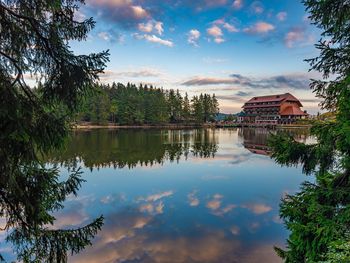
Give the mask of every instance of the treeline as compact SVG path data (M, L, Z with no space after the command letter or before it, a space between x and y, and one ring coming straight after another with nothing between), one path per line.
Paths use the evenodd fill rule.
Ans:
M53 164L68 167L79 167L82 161L85 167L92 169L105 167L122 168L124 167L133 168L137 166L145 166L162 165L166 162L178 162L181 160L185 160L190 157L209 158L213 158L218 150L218 146L217 135L215 129L195 129L184 132L181 130L153 130L135 129L131 130L99 129L83 130L75 131L66 143L66 147L54 151L43 157L43 161Z
M126 85L119 83L114 83L111 85L99 84L96 88L96 92L89 95L81 106L76 121L85 121L100 124L110 122L125 125L133 125L171 123L189 123L191 122L202 123L214 120L219 111L218 102L215 95L203 94L193 97L189 99L188 95L182 96L179 91L163 89L141 84L138 86L129 83Z

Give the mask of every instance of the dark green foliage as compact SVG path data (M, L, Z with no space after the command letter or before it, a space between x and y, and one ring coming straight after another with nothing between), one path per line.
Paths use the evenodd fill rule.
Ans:
M34 1L20 0L0 1L0 102L0 217L6 218L6 229L9 234L7 240L13 243L19 260L26 262L65 262L68 251L75 254L86 246L102 224L102 217L87 226L74 230L47 229L48 225L53 224L55 219L52 214L55 210L60 209L68 194L76 194L82 182L79 170L72 170L68 179L62 183L57 169L48 169L38 157L60 147L69 132L70 116L78 106L81 96L90 93L98 74L104 69L108 52L88 55L75 55L69 49L68 42L72 40L84 40L88 32L95 26L91 18L81 22L73 21L74 13L83 2L71 0L63 1L40 0ZM30 76L42 81L35 92L26 84L24 76Z
M203 158L209 158L215 156L218 149L216 133L214 129L200 129L184 133L180 130L154 130L134 129L132 130L98 129L74 132L71 140L67 141L67 148L51 153L44 158L51 164L73 167L80 161L84 162L84 165L90 169L104 167L133 168L139 166L151 166L157 164L162 164L167 161L180 161L181 156L187 157L190 152L195 156Z
M185 123L193 121L200 123L209 121L213 121L219 110L217 101L215 95L211 96L208 94L201 94L199 99L193 100L191 106L187 93L184 99L178 91L162 89L140 84L139 88L133 84L128 83L126 86L120 83L114 84L110 85L99 84L96 88L98 91L91 94L83 104L77 117L78 121L87 121L99 124L103 124L109 122L118 123L124 125L131 125L175 123ZM198 107L203 110L199 113L196 112Z
M311 134L317 138L317 143L307 145L296 142L291 138L286 136L273 137L271 144L274 152L273 156L277 162L283 165L296 165L301 164L305 173L315 175L315 183L305 182L297 194L288 196L282 201L280 213L291 233L289 237L286 251L276 249L277 253L288 262L349 262L349 254L350 240L349 236L350 222L350 52L350 6L348 1L338 0L304 0L303 2L310 13L310 20L323 31L323 37L316 46L320 53L319 57L308 60L312 69L323 73L323 80L313 80L311 86L316 95L323 99L322 104L323 108L331 112L334 117L321 120L313 124Z

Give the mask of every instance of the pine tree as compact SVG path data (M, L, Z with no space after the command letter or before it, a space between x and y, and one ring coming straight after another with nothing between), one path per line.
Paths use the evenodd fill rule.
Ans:
M203 110L203 106L201 98L203 98L202 94L200 97L196 96L193 96L192 100L192 113L194 118L196 122L201 123L203 122L204 115Z
M211 108L210 113L211 111L211 117L210 115L211 120L215 120L215 119L219 112L219 104L217 99L215 95L216 94L213 94L211 100Z
M86 39L87 34L94 26L93 19L88 19L83 22L74 21L74 14L81 1L18 0L0 2L0 115L0 216L6 218L6 229L12 230L7 239L13 242L19 261L30 262L66 262L68 252L77 253L90 243L90 240L102 226L102 216L86 226L75 230L47 230L46 225L54 223L55 218L51 215L52 211L62 208L62 204L68 194L75 194L83 181L78 170L71 170L71 174L65 182L59 181L59 169L47 168L39 156L61 146L69 131L70 118L78 107L81 97L90 91L108 59L108 52L88 55L75 55L69 48L69 41ZM25 83L24 74L30 74L39 78L42 84L39 92L35 92Z
M191 116L191 108L187 92L186 92L183 102L182 108L183 118L185 122L188 122L190 120Z
M315 183L305 182L297 194L287 196L281 203L280 214L291 233L288 240L288 246L286 250L276 249L279 255L287 262L350 262L350 255L349 251L350 243L350 52L350 6L348 1L338 0L306 0L302 1L310 14L310 20L323 31L322 38L316 46L320 53L318 57L307 60L310 64L312 70L318 71L323 74L323 80L312 80L311 87L316 95L322 99L322 109L335 113L335 118L315 121L310 133L317 138L317 142L312 144L298 143L288 136L274 137L271 142L274 151L273 156L278 163L285 165L296 165L301 164L306 174L314 174L316 178Z

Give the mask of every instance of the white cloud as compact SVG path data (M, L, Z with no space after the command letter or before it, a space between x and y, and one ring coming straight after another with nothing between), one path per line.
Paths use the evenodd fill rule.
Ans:
M159 203L156 207L155 205L155 210L157 214L162 214L163 212L164 205L163 202L159 202Z
M189 43L195 46L199 46L198 45L197 41L199 40L201 34L197 29L193 29L189 31L188 36L188 43Z
M279 21L285 21L287 17L287 12L279 12L276 16Z
M239 32L239 30L233 25L228 23L224 23L223 26L227 31L232 32Z
M289 48L293 48L297 42L301 42L304 41L305 37L305 30L302 28L294 28L285 35L284 41L285 45Z
M196 196L197 191L196 193L196 191L192 191L192 192L188 194L188 201L190 206L198 206L200 202L198 198Z
M140 78L144 79L145 78L155 78L164 77L165 73L155 68L147 67L142 67L142 68L126 70L125 71L109 70L105 70L104 73L99 75L101 81L105 83L108 83L113 81L117 81L121 79Z
M161 200L158 204L148 203L144 204L139 207L139 211L142 212L146 212L150 214L162 214L163 212L164 205L162 201Z
M207 29L207 33L211 36L215 37L215 38L223 36L222 30L218 27L218 26L214 25L213 26Z
M243 0L234 0L232 6L236 9L241 9L243 6Z
M145 39L147 41L152 43L156 43L162 45L170 47L173 47L174 45L174 43L170 40L166 40L159 37L155 35L141 34L135 33L134 36L135 38L140 39Z
M162 34L164 30L163 27L163 23L158 21L158 22L155 23L154 27L156 31L159 35L163 35Z
M138 25L138 29L143 32L147 33L151 33L153 30L153 21L149 21L146 23L139 23Z
M102 19L104 19L119 23L122 26L127 28L134 27L139 22L145 19L150 18L150 15L146 9L140 5L134 4L132 0L87 0L87 6L94 9L94 10L98 11Z
M224 19L220 19L216 20L212 23L216 26L220 26L225 29L229 32L239 32L239 30L233 25L227 22L226 23ZM214 32L215 34L215 29Z
M107 32L99 32L98 35L99 38L103 40L108 41L111 39L111 35Z
M164 31L163 27L163 23L159 21L150 20L146 23L139 23L138 25L138 29L143 32L148 33L154 32L155 33L161 36Z
M221 200L215 199L212 200L208 202L207 203L207 207L212 210L216 210L220 208L221 204Z
M120 33L113 30L108 30L110 31L102 31L97 34L98 38L103 39L101 40L107 41L113 43L123 43L125 40L125 36L120 34Z
M211 200L207 202L206 206L210 209L213 214L217 216L222 216L237 207L237 206L233 204L229 204L223 207L222 206L221 207L222 203L223 196L219 194L215 194Z
M165 197L168 197L173 195L175 193L171 190L167 191L166 191L155 194L150 195L144 198L142 197L139 198L139 200L144 200L148 202L154 202L159 200Z
M214 42L219 44L225 42L225 40L223 38L219 37L215 38L214 37Z
M145 18L143 17L147 17L148 13L147 12L143 7L139 6L131 6L131 8L135 16L136 17L140 19Z
M174 45L174 43L172 41L168 40L162 39L154 35L145 35L144 38L148 41L154 43L156 43L170 47L173 47Z
M260 14L264 12L264 8L261 2L257 1L256 1L252 3L251 8L255 14Z
M225 41L222 36L223 36L223 32L222 32L221 28L216 25L213 25L213 26L207 29L207 33L214 38L214 42L218 43L219 44Z

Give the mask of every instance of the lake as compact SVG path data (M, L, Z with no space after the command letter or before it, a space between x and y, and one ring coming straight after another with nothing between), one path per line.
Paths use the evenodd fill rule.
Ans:
M279 201L287 194L295 193L303 181L307 179L302 173L300 168L278 166L269 156L269 150L266 145L270 131L262 129L199 129L177 130L118 130L96 129L98 130L75 131L63 152L57 153L49 157L49 162L60 167L64 178L67 174L67 167L82 167L83 177L86 181L82 186L77 197L70 196L65 203L65 208L56 214L57 220L55 227L66 228L78 227L87 224L100 215L105 216L105 224L94 240L92 245L79 254L70 257L69 262L249 262L281 262L273 250L274 246L284 247L288 233L279 217ZM297 140L307 142L308 138L307 131L295 130L290 132Z

